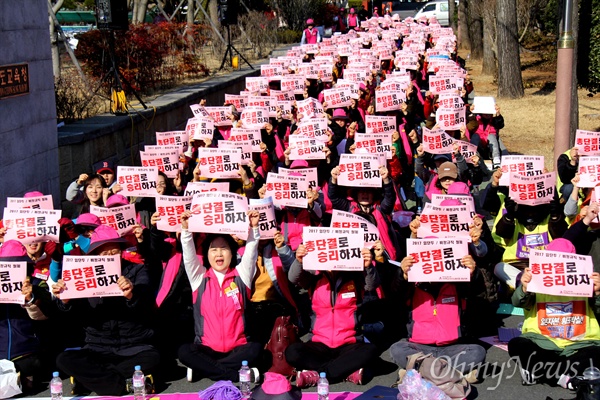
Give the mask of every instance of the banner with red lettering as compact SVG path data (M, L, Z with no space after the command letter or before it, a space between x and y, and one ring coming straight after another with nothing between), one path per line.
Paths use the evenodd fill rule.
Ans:
M262 129L269 120L269 112L268 108L246 107L241 113L240 119L243 123L244 128L255 129Z
M336 87L339 88L345 88L349 90L350 92L350 97L354 99L358 100L360 96L359 93L359 83L344 79L339 78L337 82Z
M406 82L402 79L387 79L382 83L381 84L379 90L384 91L401 92L405 92L407 88L410 83L410 78L408 78L408 82ZM403 78L405 77L400 77Z
M473 216L467 206L443 206L427 205L420 216L420 225L417 231L417 238L438 237L464 237L470 242L469 228L473 221Z
M508 186L510 181L510 177L512 173L517 173L524 176L533 176L542 174L544 169L544 156L515 155L517 156L503 156L501 160L501 167L502 175L499 181L499 186Z
M190 137L186 131L169 131L165 132L156 132L157 145L162 146L177 146L181 148L180 153L187 151Z
M425 209L429 205L445 207L440 204L445 200L457 200L461 202L465 206L466 206L470 216L473 217L476 215L476 211L474 198L470 195L462 195L454 194L450 195L440 194L432 194L431 203L425 203Z
M376 100L376 111L379 112L387 111L400 110L404 101L406 97L405 92L387 91L378 90L375 92Z
M214 133L215 125L213 120L209 118L190 118L187 122L185 131L188 135L190 139L195 140L202 141L205 139L212 139Z
M553 200L556 181L556 171L551 171L553 172L535 176L522 176L517 173L513 173L510 178L509 191L509 197L519 204L528 205L548 204Z
M233 141L248 141L251 145L252 152L261 152L260 143L262 142L260 129L255 128L251 129L241 128L232 128L229 139Z
M415 262L408 272L408 282L466 282L470 281L470 270L462 264L462 258L468 255L468 244L466 239L460 238L443 238L439 239L406 239L407 245L407 255L413 257Z
M325 63L320 65L316 68L317 74L323 83L324 82L333 82L333 64L329 63Z
M142 167L157 167L159 171L162 171L169 178L177 178L179 171L179 154L178 150L171 151L163 150L148 150L144 151L139 151Z
M248 92L255 93L267 93L269 85L268 79L265 77L246 77L246 88Z
M529 266L533 277L526 287L528 292L545 294L558 296L581 297L593 297L593 283L591 276L594 271L592 257L587 255L582 255L562 252L532 249L530 253L529 262Z
M198 163L200 170L200 175L204 177L222 179L239 178L239 171L241 164L241 150L237 149L211 148L202 148L198 148Z
M325 154L323 150L324 146L323 142L321 141L304 136L295 134L289 136L289 147L290 151L289 160L302 160L325 159Z
M264 77L272 77L283 74L282 73L282 68L276 65L264 64L262 65L261 66L261 76Z
M50 210L54 209L52 195L44 195L46 196L27 197L29 198L19 197L7 197L7 208L16 209L14 208L23 209L41 209Z
M600 183L600 156L583 156L579 157L579 161L577 169L579 174L580 180L577 186L583 188L590 188L594 187Z
M363 247L372 248L377 240L379 240L379 232L378 227L371 223L361 216L355 214L334 209L332 215L330 226L331 228L354 229L362 229L364 233L364 243Z
M370 72L370 71L362 69L350 68L344 70L344 79L346 79L355 82L364 82L365 80L368 76Z
M305 176L282 175L269 172L267 176L265 197L271 197L273 200L273 204L278 207L289 207L308 208L308 203L306 193L308 186L308 180Z
M396 52L396 55L394 63L399 69L410 70L418 70L418 54L411 52L403 51L401 52Z
M580 130L578 129L576 132L575 145L578 149L579 155L587 155L596 156L600 155L600 132Z
M280 167L278 170L278 175L291 176L302 176L306 177L308 184L310 188L318 188L318 181L317 168L302 168L288 169Z
M392 159L392 138L390 134L365 134L356 132L355 137L355 154L384 154L387 159Z
M351 99L349 91L343 88L340 89L336 88L334 89L327 89L322 91L324 98L323 102L326 106L327 109L331 109L344 107L348 107L351 103Z
M318 79L318 74L316 69L316 65L311 63L301 63L297 65L297 74L304 76L308 79Z
M241 152L241 165L248 165L252 158L252 144L248 141L218 140L218 148L223 149L239 149Z
M23 305L25 301L25 297L22 293L22 286L27 276L27 262L0 261L0 303L19 304Z
M161 217L157 224L157 228L162 231L169 232L177 232L181 231L181 215L185 210L191 210L192 196L183 197L179 196L156 196L156 209L160 216Z
M247 238L249 228L247 215L248 207L247 198L237 194L227 192L208 192L196 194L193 198L191 209L192 215L189 220L189 232L196 232L234 234L242 238Z
M454 139L444 131L440 129L434 130L430 130L424 127L422 130L423 134L422 135L423 141L422 143L424 151L433 154L444 154L453 153L453 147Z
M214 126L231 126L232 124L230 117L232 113L231 107L227 106L219 107L213 106L205 107L205 109L210 115L214 121Z
M460 155L461 153L465 159L467 163L473 164L473 158L477 153L477 146L469 142L464 141L455 139L454 142L459 148ZM454 154L453 152L453 156L454 158Z
M341 154L339 164L340 175L337 180L338 185L353 187L374 187L378 188L382 187L382 181L379 169L380 165L379 156L375 155L355 154Z
M365 129L367 134L391 133L397 130L396 121L396 116L387 116L365 115Z
M123 292L119 287L117 282L121 274L121 258L119 254L114 256L64 256L62 267L62 279L65 285L64 291L60 295L61 300L83 298L108 297L122 296Z
M315 139L321 142L321 143L325 143L329 141L329 133L328 120L325 118L311 118L313 119L304 120L298 124L296 131L290 137L294 135L300 135Z
M98 216L102 224L109 226L116 230L119 234L121 236L131 233L133 228L137 225L136 220L136 215L135 204L128 204L128 205L110 208L90 206L90 213Z
M466 125L465 108L453 109L441 108L441 107L436 110L436 123L441 129L446 130L459 130L461 127Z
M276 98L278 103L280 102L287 101L295 101L295 96L293 91L286 91L270 89L270 95Z
M313 98L307 98L309 99L302 100L297 102L297 112L300 119L303 120L314 118L321 117L324 112L322 104L317 100Z
M117 168L117 181L121 186L123 190L119 193L125 196L142 197L155 197L157 194L156 187L158 176L158 167L141 167L119 166Z
M277 108L278 102L276 97L272 96L255 96L249 95L248 100L247 107L263 109L264 108L268 108L268 117L277 117Z
M184 194L184 196L193 196L198 193L211 192L220 191L225 192L229 192L229 182L189 182L186 187Z
M431 93L435 95L444 93L454 94L458 93L458 87L457 83L456 78L442 78L435 76L430 76L429 81L429 89Z
M240 94L241 95L227 94L226 92L225 97L225 104L230 104L234 106L238 112L239 112L243 111L246 106L247 108L248 99L248 95L244 95Z
M281 91L293 91L294 94L303 94L305 89L305 82L306 78L303 76L292 75L288 76L281 77Z
M448 94L444 94L439 96L438 101L438 105L440 108L457 110L463 108L464 108L464 103L461 97L457 95Z
M12 240L16 240L25 245L28 244L48 241L59 242L59 237L60 229L58 221L61 217L62 211L58 210L30 209L14 209L4 208L3 222L4 226L7 230L4 239L5 241Z
M211 114L207 111L205 107L198 104L194 104L189 106L192 111L194 116L193 118L211 118Z
M364 271L364 262L362 256L362 250L364 247L364 238L363 231L359 229L342 229L317 227L303 227L303 243L306 248L307 253L303 260L303 270L310 270L333 271Z
M273 239L278 230L278 227L272 198L268 197L263 199L249 199L249 210L251 210L259 212L259 228L261 241L263 239Z

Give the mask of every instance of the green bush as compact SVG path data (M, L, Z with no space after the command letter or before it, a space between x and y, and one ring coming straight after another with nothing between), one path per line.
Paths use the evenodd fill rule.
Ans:
M294 30L281 28L277 32L278 42L281 43L288 44L299 43L301 39L302 35L302 32L296 31Z

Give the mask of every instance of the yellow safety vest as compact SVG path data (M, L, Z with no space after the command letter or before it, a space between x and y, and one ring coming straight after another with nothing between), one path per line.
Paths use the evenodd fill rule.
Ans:
M581 340L600 340L600 328L593 311L590 306L588 297L570 297L556 296L536 293L536 304L530 309L525 309L525 319L522 332L526 333L530 332L540 334L546 337L559 347L563 348Z
M502 261L508 263L529 258L529 254L532 249L539 249L543 250L552 238L548 230L548 224L551 216L547 216L534 230L530 231L524 226L516 221L513 236L509 239L504 239L496 234L496 225L502 217L502 210L496 219L493 231L492 236L496 244L503 247L505 250L503 254Z

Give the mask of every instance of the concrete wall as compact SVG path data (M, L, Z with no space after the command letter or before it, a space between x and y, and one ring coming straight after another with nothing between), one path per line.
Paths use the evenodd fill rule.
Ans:
M60 204L56 113L50 45L47 4L47 0L23 0L13 1L1 0L0 5L0 65L29 63L30 93L16 97L0 99L0 142L2 146L0 153L0 213L6 205L6 197L21 196L27 191L38 190L46 194L52 194L57 208Z
M184 130L188 119L193 116L189 106L197 103L202 99L207 99L208 105L223 105L225 93L238 93L245 88L245 78L249 76L258 76L260 72L260 63L256 63L253 70L249 68L222 76L213 78L200 84L186 87L164 95L147 104L150 109L132 112L131 116L116 116L109 114L94 117L59 128L58 133L60 168L60 197L65 216L69 216L76 208L69 202L64 200L67 187L79 174L92 172L92 166L95 162L112 159L119 165L140 165L139 150L143 150L143 144L156 144L155 131Z

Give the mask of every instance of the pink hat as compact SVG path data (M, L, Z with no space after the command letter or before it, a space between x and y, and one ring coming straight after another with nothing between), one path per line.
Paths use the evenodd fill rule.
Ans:
M27 256L27 252L23 244L16 240L7 240L0 248L0 258L4 259L7 258L20 257Z
M108 208L127 205L129 204L129 202L125 196L118 194L114 194L107 199L106 206Z
M572 242L566 239L560 238L558 238L553 240L546 246L546 250L553 251L563 252L568 253L576 253L576 251L575 247Z
M27 198L40 197L44 196L44 194L38 191L31 191L33 192L28 192L24 194L24 198Z
M296 159L298 160L294 160L290 166L290 169L302 168L306 168L310 166L309 165L307 161L302 159Z
M314 20L311 18L309 18L306 22L307 25L314 25Z
M99 217L93 214L89 213L85 213L80 215L79 216L75 221L75 224L81 226L88 226L94 228L99 227L97 226L101 225L101 221Z
M123 249L126 245L126 240L120 237L117 231L113 228L109 226L105 225L101 225L96 228L92 234L89 248L88 249L87 254L91 254L95 250L101 246L108 243L115 243L120 244Z
M333 113L333 119L348 119L348 118L345 111L341 108L336 108Z
M264 381L262 385L252 393L252 398L258 400L300 400L302 397L302 393L300 389L296 388L292 388L291 384L285 376L271 372L266 372L264 375Z
M354 13L355 12L354 8L351 8L350 11L350 13Z
M464 204L461 202L457 199L445 199L439 204L442 206L461 206Z
M365 84L361 82L360 84L359 82L359 90L361 90L366 91L367 89Z
M456 181L449 186L447 190L448 195L449 194L459 194L470 195L470 191L468 186L465 182Z

